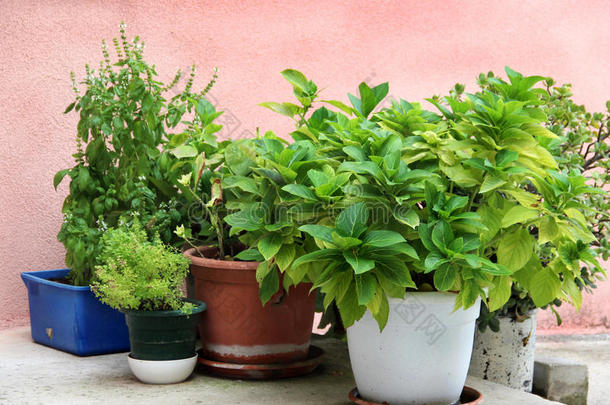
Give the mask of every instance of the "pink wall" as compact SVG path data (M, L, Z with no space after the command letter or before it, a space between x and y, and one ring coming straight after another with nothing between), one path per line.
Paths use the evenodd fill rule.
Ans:
M71 98L69 70L82 74L85 62L99 62L99 40L117 35L119 21L126 20L130 35L138 34L146 40L148 59L155 61L164 79L176 68L196 63L201 74L218 65L222 76L212 93L219 105L240 121L231 127L234 135L259 127L284 133L292 127L288 121L257 106L257 102L290 100L290 88L281 79L278 72L287 67L299 68L324 88L325 97L345 99L346 91L354 91L359 80L390 81L390 94L413 100L445 91L457 81L471 85L479 71L500 71L505 64L529 74L543 74L574 83L576 99L599 111L610 96L610 37L607 26L610 10L606 1L525 1L513 2L465 1L461 2L371 1L254 1L248 2L198 1L64 1L3 0L0 4L0 118L0 264L0 327L27 323L26 292L19 277L20 271L63 267L63 251L55 236L61 221L60 206L67 189L64 184L56 194L51 184L54 172L71 164L76 115L61 115ZM575 330L592 327L610 329L610 283L605 283L594 298L587 297L580 316L566 311L566 326ZM551 327L548 316L540 324Z

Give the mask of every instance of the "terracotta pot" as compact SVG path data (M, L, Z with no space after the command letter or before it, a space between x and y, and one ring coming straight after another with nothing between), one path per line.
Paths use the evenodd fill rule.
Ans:
M256 275L257 262L224 261L200 257L194 248L185 251L184 255L191 260L190 269L195 281L195 297L206 302L207 308L198 324L203 347L203 355L209 359L232 363L251 364L261 364L289 362L306 358L309 350L315 306L315 293L308 294L312 284L301 284L296 287L291 287L287 294L281 290L263 307L259 298L259 291ZM214 257L217 249L208 247L198 248L204 256Z

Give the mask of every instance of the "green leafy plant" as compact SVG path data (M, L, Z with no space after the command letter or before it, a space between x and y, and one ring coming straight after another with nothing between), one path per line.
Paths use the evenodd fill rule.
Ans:
M383 329L388 317L388 297L402 298L407 288L456 292L456 308L471 306L482 296L491 312L500 308L510 299L513 283L523 286L538 307L560 299L580 305L581 260L601 269L589 249L595 238L582 214L585 199L602 191L586 184L579 172L561 172L549 144L559 137L544 126L547 116L532 86L542 78L527 78L507 68L508 80L497 91L485 90L462 97L457 92L444 98L430 98L441 114L426 111L418 104L400 100L375 113L375 108L388 92L387 84L371 87L364 83L359 85L359 98L350 94L351 107L339 102L326 102L340 111L320 107L306 117L316 99L310 96L300 108L291 107L298 129L291 134L295 142L285 147L269 133L257 140L260 157L254 170L273 184L273 198L289 215L282 221L288 238L278 238L264 256L267 267L273 266L286 240L304 247L284 274L305 264L312 265L308 276L323 293L325 308L335 302L346 327L369 310ZM291 72L288 79L298 97L308 80ZM275 111L286 103L264 104ZM376 246L376 239L383 240L384 246Z
M67 175L70 179L70 189L63 205L64 221L57 237L66 247L66 263L73 268L68 277L74 285L85 285L89 283L99 252L99 241L105 229L116 226L119 217L128 212L138 213L141 222L150 233L158 232L164 242L174 242L178 239L172 231L186 217L186 208L178 191L172 184L179 173L174 168L178 161L180 151L173 148L181 144L182 134L170 135L168 130L186 127L196 132L199 124L196 118L190 123L185 117L212 86L216 75L202 92L193 93L194 68L183 90L166 99L165 94L174 89L182 76L180 70L169 85L165 85L158 80L154 65L147 64L143 57L144 43L137 37L132 41L127 40L125 26L121 24L120 39L113 39L116 60L112 60L106 42L102 41L103 60L96 71L86 65L85 93L81 94L73 73L72 79L76 100L67 107L65 114L75 110L79 115L77 130L77 151L74 155L76 165L55 174L54 187L58 186Z
M608 232L610 195L599 190L607 190L609 181L609 164L610 148L606 142L610 135L608 131L609 113L589 113L584 106L573 103L570 84L554 87L554 79L536 76L521 78L531 88L511 96L516 99L540 104L540 108L546 114L545 127L558 136L554 138L548 138L546 144L549 150L558 163L558 167L564 175L556 181L551 195L542 196L565 206L564 214L586 226L595 238L587 247L581 244L580 253L573 252L572 266L576 260L580 265L580 276L574 279L577 289L591 292L596 287L595 282L603 277L606 273L593 258L607 260L609 255ZM494 312L489 312L486 308L482 308L482 315L479 320L479 326L483 331L487 325L494 331L498 330L497 315L510 316L518 320L527 318L529 311L541 306L539 302L535 302L523 286L515 284L512 289L511 298L503 307ZM480 75L478 81L481 88L496 93L506 92L507 83L490 72ZM553 232L558 215L554 215L554 220L548 219L541 229L544 235ZM561 318L555 308L561 305L562 300L558 297L548 305L557 317L558 324L561 324ZM463 87L456 86L451 93L459 97L463 91ZM539 253L543 258L549 256L547 249L540 249ZM577 307L581 304L577 294L573 294L578 298L575 303ZM587 185L591 185L598 190L592 191ZM519 74L513 71L513 77L519 78ZM539 88L532 88L536 83ZM610 102L607 106L610 112ZM560 202L561 197L566 201Z
M143 310L147 311L187 309L193 305L182 301L181 285L188 273L189 261L173 248L163 243L157 235L150 240L145 230L136 219L132 224L124 223L113 229L108 230L101 239L101 251L98 258L99 265L95 269L95 278L92 284L92 289L102 302L114 308L122 310Z

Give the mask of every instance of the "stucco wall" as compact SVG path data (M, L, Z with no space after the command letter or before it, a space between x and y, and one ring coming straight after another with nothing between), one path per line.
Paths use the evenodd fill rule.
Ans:
M212 93L220 107L237 120L230 127L233 136L258 127L284 133L292 127L288 121L256 105L262 101L283 101L291 98L290 90L278 73L287 66L300 69L322 86L326 97L345 99L346 91L354 91L359 80L391 81L390 94L417 101L434 93L444 92L457 81L472 85L479 71L501 71L505 64L529 74L545 74L574 84L576 99L599 111L610 96L610 60L609 9L606 1L503 1L424 2L408 1L254 1L248 2L198 1L64 1L4 0L0 2L0 256L0 327L27 323L27 295L19 276L20 271L62 267L63 251L55 236L61 221L60 209L66 186L55 192L51 184L54 172L71 164L76 115L61 115L72 98L68 73L73 69L80 75L86 62L99 62L99 40L117 35L120 20L127 21L130 35L138 34L146 40L148 60L155 61L163 78L168 78L174 69L196 63L200 72L208 72L214 66L220 67L221 77ZM587 297L580 316L566 311L565 326L575 330L592 327L610 328L610 283L603 284L594 298ZM553 324L544 315L540 323L547 328Z

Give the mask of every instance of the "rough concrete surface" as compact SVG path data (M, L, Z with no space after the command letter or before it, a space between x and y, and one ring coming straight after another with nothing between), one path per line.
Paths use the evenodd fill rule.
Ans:
M542 358L547 357L562 358L586 365L588 369L589 381L588 399L587 405L605 405L610 404L610 335L598 335L580 336L576 335L568 336L539 336L536 348L536 358Z
M85 357L79 357L42 346L31 342L28 328L12 328L0 332L0 404L148 404L204 404L208 405L269 404L292 404L348 405L347 393L355 386L349 363L346 344L334 339L315 339L314 344L324 349L327 354L322 366L310 376L274 381L246 381L215 378L197 372L184 383L164 386L142 385L130 373L125 354ZM467 384L481 391L485 397L484 405L558 405L558 403L475 378L469 378Z
M534 368L533 392L549 399L555 400L568 405L587 405L588 385L588 369L586 365L574 360L563 357L539 356L536 357Z

